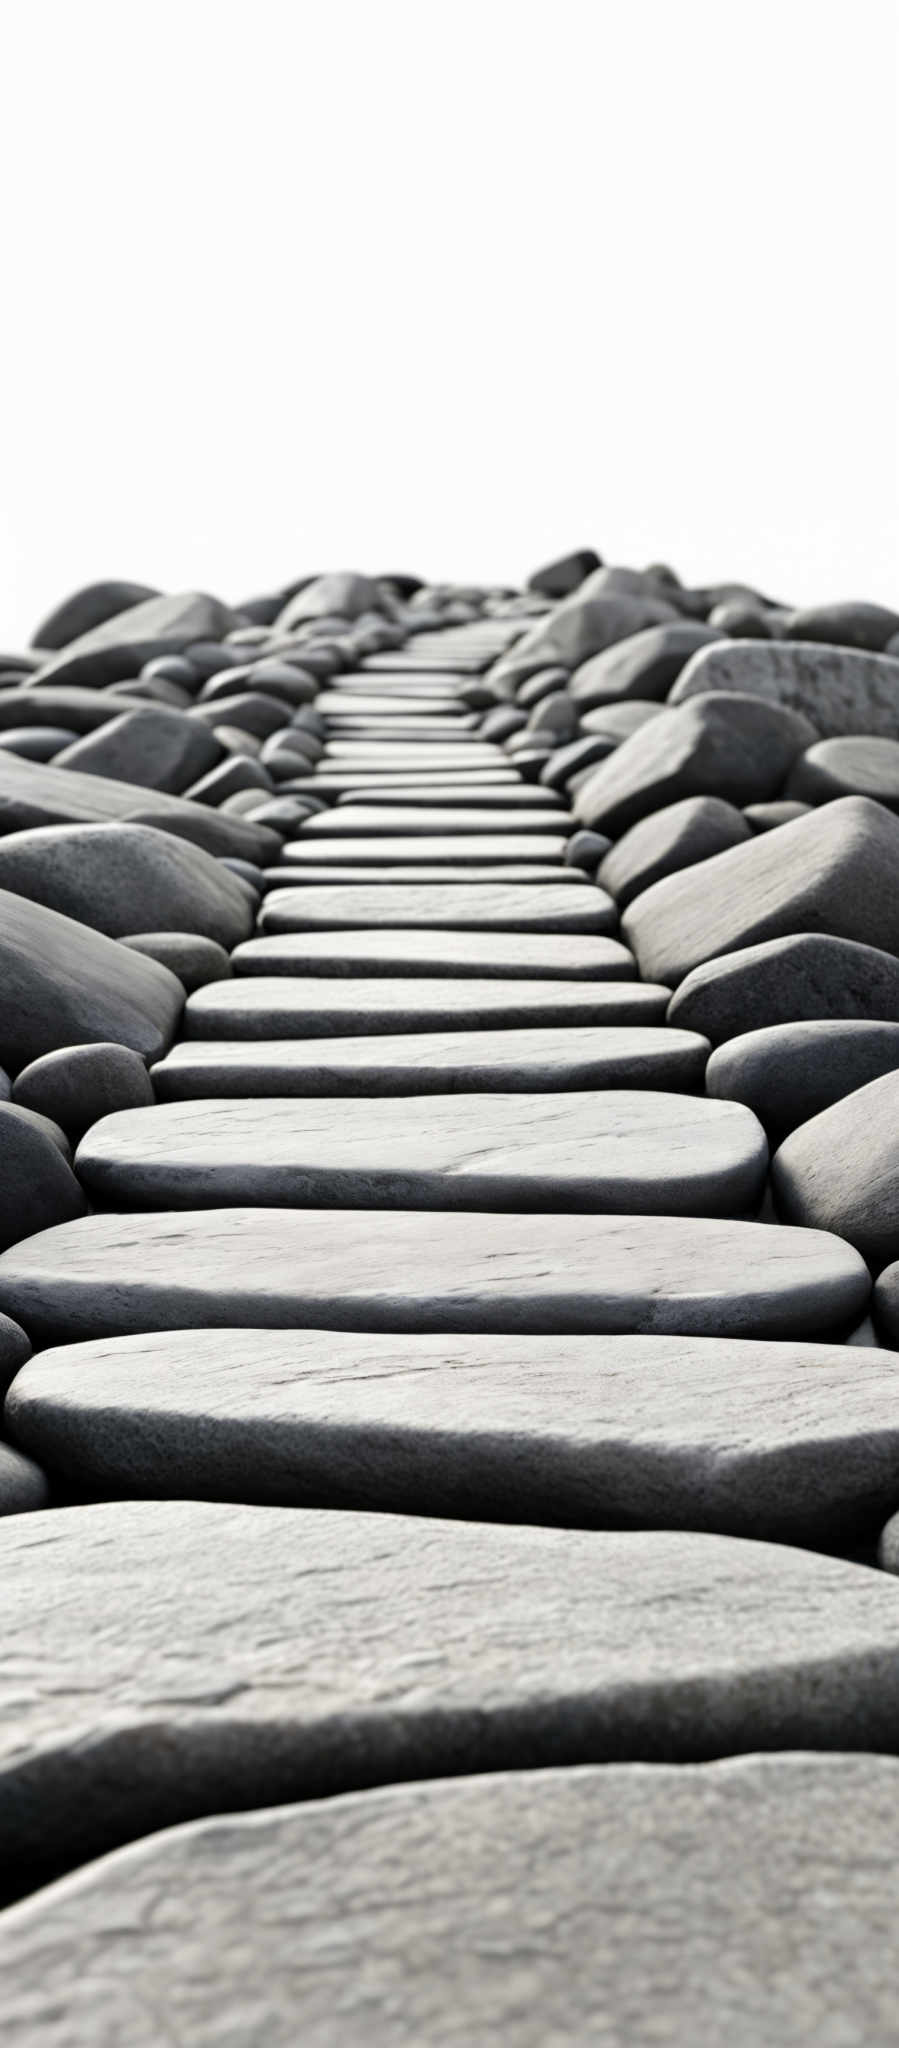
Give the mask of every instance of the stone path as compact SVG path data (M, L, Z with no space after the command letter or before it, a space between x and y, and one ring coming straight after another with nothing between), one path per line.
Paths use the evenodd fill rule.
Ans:
M378 2042L771 2042L893 2040L899 1983L894 1845L899 1807L899 892L899 617L864 603L790 612L745 589L735 605L659 570L604 568L590 552L550 565L518 592L339 573L246 602L96 585L44 622L49 637L0 673L0 1763L2 2028L11 2044Z

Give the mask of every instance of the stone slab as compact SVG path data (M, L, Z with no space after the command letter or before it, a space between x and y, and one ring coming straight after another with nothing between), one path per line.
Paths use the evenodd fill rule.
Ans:
M658 986L634 981L584 983L455 977L246 977L206 986L189 997L182 1022L185 1039L241 1039L313 1037L442 1030L476 1030L502 1027L658 1023L664 1018L670 992Z
M801 1339L840 1338L863 1319L870 1294L870 1274L856 1251L836 1237L822 1232L719 1219L442 1214L403 1212L230 1208L170 1214L94 1215L42 1232L0 1255L0 1307L40 1343L191 1326L323 1327L404 1331L663 1333Z
M351 865L356 842L349 841L343 851L345 865L310 861L307 866L288 865L264 870L268 887L282 890L315 886L333 888L432 884L445 885L451 872L451 863L436 864L410 859L381 867ZM465 865L462 871L466 884L490 885L582 883L587 879L583 873L558 861L555 865L536 861L506 860ZM410 839L408 843L410 854L416 851L420 843Z
M331 838L324 836L294 838L285 845L283 860L296 868L311 865L328 866L351 863L356 866L384 867L408 863L411 858L426 864L459 867L489 863L500 864L520 862L561 863L565 849L565 835L545 832L450 831L416 837L408 833L390 836Z
M185 1101L211 1097L416 1095L481 1090L549 1091L560 1089L639 1087L694 1091L701 1088L708 1042L692 1033L633 1024L411 1033L379 1036L232 1042L200 1039L179 1043L152 1071L152 1082L159 1101Z
M343 804L316 814L304 824L300 841L285 844L284 857L289 860L296 846L320 839L366 838L381 834L388 838L396 835L439 836L485 834L494 837L499 829L505 834L558 832L564 834L574 826L571 815L561 807L539 806L513 808L513 815L498 824L495 807L486 809L436 804L424 797L419 805Z
M251 939L236 947L231 959L235 975L421 976L572 980L583 981L628 979L637 974L633 955L614 938L601 935L369 930L291 933Z
M377 884L273 890L260 910L259 925L262 934L364 927L507 931L512 932L607 932L617 925L617 912L611 898L601 889L563 889L542 885L447 882L429 886Z

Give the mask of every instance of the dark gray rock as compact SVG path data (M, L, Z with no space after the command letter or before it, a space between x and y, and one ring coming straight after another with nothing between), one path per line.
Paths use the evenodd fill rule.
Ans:
M5 1395L8 1387L20 1369L31 1355L31 1344L24 1330L8 1316L0 1314L0 1396Z
M179 794L217 763L222 750L213 735L178 712L158 705L112 717L105 726L76 740L56 757L58 767Z
M611 738L618 744L652 719L660 716L664 707L659 702L628 698L619 702L606 704L585 712L581 719L581 731L586 734Z
M57 650L140 604L158 597L159 593L151 587L132 582L109 580L82 587L56 607L42 620L32 639L32 645L40 649Z
M570 694L583 711L631 698L664 700L688 660L696 651L720 638L720 632L695 621L672 619L662 625L651 625L606 649L578 667L570 679Z
M689 796L712 794L738 805L777 796L797 756L815 740L814 729L798 714L754 698L721 692L705 694L696 701L662 712L622 742L608 759L600 764L578 790L573 807L581 823L616 836L659 807Z
M583 665L589 657L645 628L677 619L677 610L660 593L628 592L595 583L605 572L601 569L585 580L574 593L541 618L503 654L488 673L488 679L505 688L513 688L539 670L555 665L571 671Z
M262 741L281 728L289 727L290 709L285 702L261 691L244 691L234 688L231 693L219 696L211 703L197 703L188 714L193 722L210 730L217 725L227 724L245 730Z
M609 734L599 735L584 735L565 746L553 751L549 759L540 771L540 784L549 789L563 791L572 786L583 771L590 768L613 752L618 740Z
M572 885L549 889L540 884L531 885L448 882L425 886L393 884L275 889L268 895L259 918L263 933L348 928L488 930L529 932L609 932L618 920L610 898L601 890Z
M655 1023L663 1019L671 992L651 984L625 980L595 982L437 976L391 977L382 972L370 979L346 974L250 976L199 989L189 999L183 1021L187 1038L243 1039L314 1038L363 1034L590 1024Z
M809 1022L781 1023L739 1034L713 1052L706 1068L706 1089L712 1097L742 1101L753 1110L774 1142L876 1078L899 1068L899 1021L888 1022L831 1018ZM844 978L847 985L854 979L851 969Z
M231 962L225 949L213 940L190 933L161 931L124 935L120 943L139 953L158 961L177 977L188 995L205 984L229 978L232 972Z
M604 835L582 829L573 833L566 844L564 859L566 865L577 867L592 877L596 875L599 866L609 849L610 843Z
M181 1011L184 991L174 977L156 963L126 952L110 938L21 896L0 889L0 1061L13 1074L43 1053L84 1042L111 1041L131 1047L147 1059L159 1057L169 1048Z
M665 807L632 826L606 855L598 874L601 884L622 908L645 889L664 876L693 865L749 838L751 831L737 808L715 796L688 797Z
M680 703L710 691L735 691L788 707L811 720L822 738L863 734L899 738L899 663L888 656L817 644L747 640L725 641L698 651L689 661L672 689L670 703Z
M53 1145L69 1168L73 1165L73 1152L69 1140L60 1125L48 1116L28 1107L7 1100L4 1106L10 1115L18 1119L38 1134L41 1139L48 1141Z
M669 1007L669 1021L700 1032L714 1044L765 1027L828 1019L873 1019L899 1021L899 961L894 955L844 939L806 934L759 943L707 961L691 971L676 989Z
M526 729L528 733L538 740L547 739L555 745L565 744L577 735L579 723L577 707L564 689L558 689L547 694L532 709Z
M824 933L899 954L899 820L868 798L842 798L785 826L717 855L700 866L663 879L637 897L625 912L621 930L646 976L675 983L704 961L766 940L800 933Z
M0 731L0 748L24 758L41 762L50 762L77 737L72 731L50 725L23 725Z
M53 1120L73 1143L96 1121L116 1112L151 1106L155 1099L145 1063L135 1051L122 1045L98 1042L67 1047L44 1055L21 1070L13 1086L13 1101Z
M45 1474L35 1462L6 1443L0 1443L0 1517L41 1510L50 1505L50 1488Z
M83 775L0 752L0 836L34 827L63 824L113 822L146 823L216 855L231 855L255 860L273 858L279 850L278 836L262 827L214 815L204 805L103 777Z
M587 577L602 566L601 558L593 549L585 548L555 559L530 575L527 584L527 588L541 595L554 599L564 598L576 590Z
M808 607L794 611L784 629L786 639L842 646L876 652L883 651L892 637L899 631L899 613L878 604L860 601L847 601Z
M833 1230L859 1250L874 1273L899 1257L899 1150L895 1141L899 1108L899 1072L893 1071L874 1079L792 1131L771 1161L771 1184L778 1213L788 1221Z
M84 1215L87 1206L80 1186L53 1140L35 1123L17 1114L11 1104L0 1103L0 1245L4 1250L19 1239Z
M30 682L22 688L3 688L0 692L0 732L25 725L36 728L50 727L65 730L69 742L79 735L93 732L129 710L144 712L145 703L129 689L118 689L115 693L77 686L55 685L40 686Z
M719 635L725 635L732 638L773 638L775 629L768 612L756 605L735 598L714 605L708 615L708 624Z
M39 680L86 684L92 687L136 674L151 659L165 654L193 651L195 643L219 638L239 621L220 601L203 593L189 592L181 594L151 597L109 617L71 640L38 671Z
M899 811L899 740L869 737L824 740L812 747L795 763L789 779L788 795L811 805L854 794L869 797L895 811Z
M236 975L343 976L434 976L490 979L606 981L632 979L636 972L633 956L612 937L587 934L538 934L472 931L363 929L293 933L252 938L235 949L232 966Z
M253 925L252 909L242 886L208 854L167 833L146 826L106 824L47 827L0 837L0 886L115 937L143 929L193 932L230 946L247 936Z
M186 793L194 805L213 808L219 807L229 795L241 790L256 789L268 794L272 789L272 779L267 769L260 763L248 756L235 754L229 756L191 786Z
M313 578L291 597L275 620L275 634L288 634L307 621L320 621L333 616L355 619L368 612L384 612L387 601L383 586L366 576L353 572L339 572Z

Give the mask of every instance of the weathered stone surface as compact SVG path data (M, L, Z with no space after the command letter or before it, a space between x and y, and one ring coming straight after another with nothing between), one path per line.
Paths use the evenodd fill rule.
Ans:
M231 962L225 949L214 940L190 933L162 931L124 934L120 942L131 949L159 962L177 976L187 994L208 983L229 978L232 972Z
M55 757L58 767L178 794L216 764L222 751L209 731L175 711L159 705L127 712L79 739Z
M669 805L634 824L606 854L597 877L621 908L656 881L750 838L751 830L737 808L715 796L698 796Z
M743 808L743 815L754 832L773 830L784 824L793 822L798 818L806 814L810 806L795 799L779 799L766 803L748 805Z
M262 908L259 923L262 933L367 928L475 931L601 933L613 930L618 922L615 906L603 890L577 886L571 879L565 888L508 884L448 882L428 886L379 884L272 890Z
M891 1352L716 1338L661 1337L398 1336L334 1331L290 1332L261 1330L172 1331L65 1346L41 1352L20 1370L7 1397L3 1429L21 1449L78 1488L80 1496L230 1499L286 1506L323 1506L579 1527L681 1527L787 1542L851 1546L872 1540L899 1503L899 1359Z
M109 822L146 823L198 846L215 855L263 860L275 857L280 849L279 835L260 826L218 814L185 799L96 776L81 775L47 764L29 761L0 751L0 835L46 825Z
M809 935L767 941L715 958L692 970L678 986L669 1008L669 1021L703 1033L714 1044L763 1027L829 1019L874 1019L889 1022L899 1021L899 961L891 954L846 940Z
M863 733L899 739L899 663L890 657L831 646L751 639L738 641L722 641L693 655L671 691L670 703L679 703L710 691L728 690L751 694L792 709L810 719L823 739Z
M583 711L632 698L664 700L688 659L699 649L720 639L719 633L698 621L674 619L660 625L652 625L607 648L577 668L570 679L570 694Z
M899 1072L893 1071L874 1079L797 1128L785 1139L771 1162L771 1182L778 1213L788 1221L834 1230L857 1248L875 1273L899 1257L899 1148L895 1137L899 1112Z
M106 936L29 900L0 888L0 1060L12 1074L43 1053L82 1042L111 1041L129 1046L146 1058L159 1058L169 1047L181 1010L184 995L179 983L163 967L125 951Z
M370 805L364 802L337 806L317 813L304 826L300 844L326 839L339 841L383 835L387 839L400 835L420 836L483 835L493 838L499 831L508 836L523 834L564 833L572 824L570 813L561 808L548 810L545 805L534 804L532 808L521 807L499 821L495 807L467 808L423 802L418 806ZM296 847L287 845L284 858L290 858Z
M601 981L629 979L637 973L633 955L614 938L589 934L543 934L384 930L293 933L251 939L235 949L232 963L235 974L343 975L358 976L460 976L492 979Z
M254 1039L337 1036L428 1031L662 1022L671 995L667 988L631 980L594 982L438 976L247 976L201 988L189 997L182 1022L185 1038Z
M863 736L822 741L808 750L795 764L788 782L788 795L803 802L817 804L853 794L869 797L895 811L899 809L899 740Z
M282 868L265 870L267 883L282 894L296 888L323 887L336 894L337 889L362 888L367 893L371 887L396 889L405 884L419 889L423 884L444 886L453 879L451 864L410 859L381 867L351 865L351 847L348 843L344 857L348 865L311 862L306 866L286 865ZM587 876L561 861L551 865L543 861L511 860L506 862L486 861L462 868L465 884L510 886L520 884L585 885ZM328 924L336 926L339 920L332 918ZM411 841L410 854L418 843Z
M245 1041L193 1040L181 1043L153 1069L152 1079L159 1101L181 1101L220 1096L372 1096L438 1094L458 1090L540 1090L639 1087L693 1091L701 1087L708 1043L695 1034L637 1023L588 1025L568 1024L560 1028L539 1027L386 1034L363 1037Z
M0 1103L0 1247L5 1248L23 1237L84 1215L87 1206L80 1185L53 1140L37 1123L18 1113L10 1103Z
M662 2038L746 2048L805 2048L813 2040L888 2042L895 2012L890 1928L899 1906L894 1844L899 1768L891 1757L791 1753L675 1766L635 1764L512 1772L395 1786L246 1815L229 1814L158 1833L11 1910L0 1924L4 2019L9 2048L96 2048L97 2040L157 2048L160 2020L186 2042L221 2040L223 2016L239 2013L245 2034L276 2048L354 2048L363 2036L375 2048L512 2040L521 2048L602 2037L613 2048L645 2048Z
M796 757L815 740L815 729L795 712L750 697L722 692L705 694L696 701L667 709L628 737L588 777L576 793L572 807L580 822L615 837L655 810L686 797L711 794L737 805L778 795Z
M411 835L334 838L324 836L293 839L285 846L284 861L297 868L317 866L327 869L350 863L357 867L390 868L409 864L410 859L427 865L457 868L462 871L471 866L562 862L566 839L561 834L517 832L477 832L470 834L452 829L444 834L418 837Z
M82 587L54 608L40 623L33 636L31 644L40 649L55 650L64 647L73 640L142 603L158 597L159 593L151 587L134 582L107 580Z
M676 982L704 961L765 940L806 932L831 934L899 955L899 821L867 798L840 799L794 822L713 857L696 868L661 880L630 903L622 922L622 935L636 953L645 976Z
M245 938L254 925L250 901L240 882L204 851L172 835L141 824L90 824L36 828L0 838L0 886L114 937L145 928L184 930L214 939L228 947Z
M871 1277L855 1249L822 1232L722 1219L444 1214L437 1223L429 1213L230 1208L166 1214L96 1215L38 1234L0 1255L0 1306L41 1343L182 1327L323 1327L401 1331L673 1333L774 1338L840 1338L862 1320L869 1298Z
M899 613L880 605L856 600L807 607L793 612L784 628L787 639L830 644L881 652L899 629Z
M759 1205L768 1161L768 1147L759 1121L744 1105L657 1092L610 1089L559 1094L459 1092L431 1097L424 1120L419 1096L344 1101L338 1118L330 1101L302 1099L179 1102L107 1115L90 1128L77 1150L76 1171L93 1198L108 1208L194 1208L249 1204L284 1207L521 1210L699 1216L750 1216Z
M44 1055L21 1070L13 1086L13 1102L48 1117L61 1128L69 1140L75 1142L93 1122L114 1112L153 1105L154 1097L145 1063L136 1052L120 1044L99 1042L94 1044L70 1046Z
M779 1024L743 1033L712 1052L706 1071L706 1089L710 1096L742 1101L753 1110L775 1142L877 1077L899 1069L899 1023L839 1018Z
M239 621L220 601L202 593L188 593L150 597L113 615L70 640L37 672L40 680L98 685L134 675L145 662L164 654L178 652L196 642L221 639Z

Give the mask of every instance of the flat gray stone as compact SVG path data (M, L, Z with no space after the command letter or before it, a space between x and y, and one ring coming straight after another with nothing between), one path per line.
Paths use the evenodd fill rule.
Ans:
M633 955L614 938L589 934L549 934L382 930L292 933L249 940L236 948L231 960L236 976L261 974L377 976L464 976L490 979L602 981L628 979L637 974Z
M538 785L524 783L504 756L496 767L464 769L407 769L386 770L381 766L363 770L317 769L314 775L295 779L291 786L336 801L348 800L383 801L392 804L408 801L416 804L425 799L443 804L453 800L454 792L465 805L492 803L494 797L514 791L518 797L532 800Z
M259 928L264 934L371 927L471 931L602 933L615 928L618 916L610 897L601 889L569 885L564 888L539 884L446 882L432 885L392 884L275 889L268 895L260 911Z
M452 863L429 863L412 859L383 866L352 866L354 842L348 842L344 852L345 865L310 861L307 866L287 865L265 871L269 887L283 892L292 888L326 887L333 892L336 888L375 887L430 884L445 885L452 877ZM540 861L508 860L464 865L461 870L466 884L490 885L584 883L585 875L558 861L553 866ZM420 842L409 840L410 853L415 852Z
M154 1097L146 1066L138 1053L124 1046L109 1042L67 1047L46 1054L23 1069L17 1077L11 1094L14 1102L53 1120L71 1142L76 1142L93 1122L116 1111L152 1106Z
M675 608L657 592L650 593L649 586L628 590L610 587L602 569L589 577L577 590L545 616L538 619L488 671L489 680L504 689L510 689L545 667L579 668L590 657L640 631L679 618Z
M132 1048L147 1059L159 1058L168 1049L181 1013L184 993L179 982L162 966L127 951L105 935L16 894L0 889L0 1062L12 1075L44 1053L83 1042L112 1041Z
M115 938L140 929L181 930L213 939L228 948L248 936L254 922L250 899L241 882L210 855L167 832L136 824L90 824L34 828L0 838L0 886Z
M665 1336L611 1337L398 1336L333 1331L189 1330L101 1340L42 1351L21 1369L7 1397L3 1430L21 1449L91 1497L206 1498L286 1506L322 1506L575 1527L675 1527L832 1548L871 1542L899 1504L899 1360L893 1352L829 1345Z
M809 934L771 940L722 955L694 968L677 987L669 1008L669 1021L701 1033L715 1045L761 1028L830 1019L899 1021L899 962L894 955L849 940Z
M435 782L409 782L406 777L396 777L389 783L379 781L348 789L336 799L336 810L327 814L332 818L341 818L349 811L377 809L379 822L383 810L417 811L421 807L439 807L441 812L453 812L453 827L458 810L490 811L494 818L497 810L515 816L519 811L539 813L541 829L569 816L556 792L539 784L523 783L518 778L501 781L454 780L447 776Z
M758 1115L771 1139L779 1139L875 1078L899 1068L899 1021L884 1022L861 1019L828 1019L780 1024L745 1032L712 1052L704 1077L709 1096L742 1101Z
M605 856L597 873L601 884L623 909L638 894L666 875L680 871L750 838L752 830L736 807L717 796L688 797L659 810L630 827Z
M98 776L83 775L48 764L29 761L0 750L0 835L47 825L139 822L152 825L220 857L231 856L261 862L276 857L281 844L277 833L179 797Z
M644 975L674 983L707 960L762 941L805 932L823 932L899 955L899 821L869 798L853 797L839 800L782 827L715 856L697 868L664 878L636 898L623 914L622 935L636 954Z
M892 1071L866 1084L797 1128L785 1139L771 1161L771 1182L778 1213L788 1221L831 1229L857 1248L875 1273L899 1257L899 1150L895 1141L899 1110L899 1072Z
M455 866L461 870L471 865L521 863L561 863L566 843L564 834L518 832L467 832L451 830L441 835L415 836L407 833L391 836L351 837L303 836L289 841L284 848L284 863L301 868L312 866L328 868L349 863L356 867L389 867L408 864L411 859L425 865Z
M655 1023L663 1021L671 992L664 987L627 980L587 984L569 981L438 976L354 977L341 974L330 977L247 976L207 986L190 995L184 1012L183 1031L185 1039L261 1039L537 1026Z
M797 1753L732 1758L707 1764L623 1764L507 1772L388 1787L250 1814L227 1814L152 1835L8 1912L0 1925L4 2025L9 2048L95 2048L98 2040L157 2048L161 2023L192 2043L222 2040L223 2015L240 2014L246 2035L275 2048L357 2048L361 2037L377 2048L454 2048L457 2043L513 2041L521 2048L602 2038L609 2048L654 2048L661 2039L748 2048L807 2048L810 2041L888 2043L896 2009L891 1929L899 1907L894 1847L899 1768L891 1756Z
M693 655L674 684L669 701L674 705L710 691L730 690L750 694L791 709L809 718L823 739L862 734L899 739L899 662L887 656L829 645L752 639L722 641Z
M391 767L419 770L425 767L438 769L484 767L504 764L505 756L496 745L471 738L430 743L415 741L364 739L334 739L328 738L322 763L342 768L354 765L357 770L366 765L378 768Z
M788 709L753 697L721 692L704 694L695 701L666 709L627 738L587 776L573 798L572 809L581 823L615 837L659 808L690 796L714 795L737 806L777 796L795 760L819 736L809 720Z
M690 657L700 648L720 638L713 628L693 620L673 619L663 624L646 627L595 655L576 669L569 682L570 694L583 711L632 698L663 701Z
M125 712L95 731L81 737L56 756L56 766L90 775L111 778L158 790L179 794L218 762L222 750L211 734L176 710L149 705L142 709Z
M159 1101L182 1101L208 1097L419 1095L464 1090L540 1090L637 1087L693 1091L701 1088L708 1042L692 1033L637 1024L584 1026L569 1024L562 1028L464 1030L304 1040L239 1041L193 1040L179 1043L153 1070L153 1084Z
M443 1094L430 1097L425 1120L419 1096L343 1100L338 1117L328 1099L184 1101L110 1114L93 1125L79 1144L75 1166L82 1184L98 1204L110 1208L179 1208L246 1206L492 1210L680 1216L747 1216L759 1206L769 1157L764 1133L753 1113L741 1104L652 1091L606 1089L592 1092ZM9 1112L0 1105L0 1131Z
M423 717L441 724L447 721L463 727L471 722L471 717L454 693L447 691L414 695L374 689L370 684L368 688L346 689L342 678L338 685L320 692L316 700L316 708L321 715L330 719L349 716L366 720L373 718L397 718L401 719Z
M820 1232L732 1220L609 1216L427 1214L411 1212L231 1208L169 1214L95 1215L34 1235L0 1256L0 1306L41 1343L180 1327L321 1327L391 1331L666 1333L774 1338L841 1338L862 1320L870 1296L870 1276L859 1254L839 1238Z
M786 788L789 797L811 804L817 804L853 794L869 797L895 811L899 810L899 740L864 736L825 740L810 748L794 765Z
M494 838L499 830L506 836L552 832L564 834L572 825L571 815L563 809L548 810L546 806L521 807L509 818L498 822L495 807L486 809L437 805L423 800L420 805L391 806L362 803L343 804L315 815L304 824L300 845L323 839L337 840L367 838L382 834L387 838L404 835L448 837L456 833L467 836L483 834ZM286 846L285 857L290 857L293 848Z

